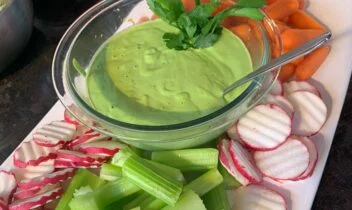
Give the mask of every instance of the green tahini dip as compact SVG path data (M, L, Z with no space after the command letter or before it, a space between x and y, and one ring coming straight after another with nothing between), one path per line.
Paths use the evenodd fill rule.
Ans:
M238 79L252 71L251 59L246 47L238 37L224 29L220 39L214 46L204 49L191 49L184 51L178 51L167 48L162 38L164 32L174 32L178 30L160 20L155 20L131 27L117 34L107 41L97 53L91 63L87 78L88 93L92 104L97 111L117 120L129 123L143 125L166 125L179 123L195 119L206 115L222 107L228 103L222 96L223 90ZM233 99L243 92L245 86L237 89L229 96Z

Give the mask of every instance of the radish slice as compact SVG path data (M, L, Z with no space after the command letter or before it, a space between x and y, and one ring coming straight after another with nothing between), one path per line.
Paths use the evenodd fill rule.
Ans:
M311 176L315 168L318 158L318 153L317 148L314 142L310 138L306 137L300 137L296 139L300 140L307 148L309 153L309 164L307 168L304 173L295 179L296 180L303 180Z
M284 210L288 209L286 200L282 195L275 191L263 186L259 185L252 184L245 187L238 188L233 194L234 198L234 205L232 209L237 210L242 210L246 209L251 210Z
M23 199L32 197L37 195L38 194L44 193L51 190L55 189L60 186L57 184L55 185L47 185L41 188L40 187L36 187L29 189L24 190L19 188L18 189L13 195L14 198L18 200L19 199Z
M327 116L327 108L321 98L310 92L306 91L298 91L288 95L288 99L293 105L296 111L294 117L293 116L292 134L303 136L310 136L316 134L321 128L324 124L326 120Z
M284 143L287 138L291 132L291 119L288 114L276 105L270 104L268 105L259 105L254 108L248 112L241 118L239 120L237 124L237 130L240 140L248 147L254 150L271 150L275 148Z
M96 160L91 157L83 153L77 151L63 150L58 150L57 153L57 159L67 159L74 162L93 162Z
M55 168L97 168L101 166L102 162L95 162L91 163L87 162L74 162L70 160L66 159L56 159L55 162Z
M0 173L0 200L2 200L4 204L4 205L8 204L8 201L11 200L12 194L13 194L15 190L17 185L15 176L13 173L1 170Z
M291 81L283 84L284 90L284 95L287 96L292 93L294 92L301 91L307 91L312 93L320 97L320 93L317 87L315 86L311 83L307 81Z
M96 141L98 142L93 142L81 144L79 150L85 153L90 154L95 154L103 156L112 156L122 148L125 148L126 146L125 144L115 141Z
M50 160L43 162L36 166L28 166L25 168L19 168L15 167L12 171L15 175L18 182L19 181L23 179L30 179L41 176L45 174L48 174L53 172L55 168L54 167L54 161L55 160L51 159Z
M266 96L263 101L266 104L274 104L278 106L283 110L292 118L294 113L294 108L292 104L284 97L280 95L272 95L270 94Z
M69 147L75 150L78 149L80 144L93 142L102 141L108 141L112 139L111 137L108 137L104 135L94 131L93 132L89 132L82 135L72 141L68 144Z
M309 162L309 153L307 147L300 141L290 136L287 141L282 145L274 150L268 151L257 151L254 153L254 157L257 166L261 172L265 175L274 179L283 180L293 180L300 176L307 169Z
M6 204L5 205L5 201L3 201L0 197L0 210L7 210L8 208Z
M63 192L62 187L61 189L60 187L53 190L43 193L37 195L33 197L19 200L17 200L11 203L9 207L9 210L20 210L31 209L42 206L60 197Z
M262 179L261 173L258 170L252 163L253 162L251 157L246 150L241 145L241 144L231 139L230 144L229 151L233 161L238 171L247 179L252 183L257 183L261 181Z
M39 145L47 147L52 147L64 144L68 141L73 139L77 126L63 121L54 121L49 124L45 125L41 128L36 131L33 135L33 141L34 141Z
M227 171L240 183L244 186L250 184L250 181L241 174L237 169L233 161L229 151L230 143L228 140L224 139L222 139L218 145L219 153L219 158L220 162Z
M40 146L33 142L34 141L30 141L28 142L24 142L15 152L14 157L13 155L14 161L14 165L21 168L24 168L28 166L36 166L43 162L47 161L48 160L53 159L57 156L56 155L55 153L57 148L53 147L46 147Z
M72 168L68 168L66 169L60 170L53 173L44 175L36 178L23 180L18 183L18 187L22 189L30 189L36 187L42 187L49 184L55 184L66 180L70 178L74 175L74 169Z
M76 130L76 132L74 136L72 141L71 142L75 140L83 135L88 134L94 132L94 130L84 125L79 125Z
M66 109L65 108L64 115L64 120L68 123L75 124L73 125L79 126L80 124L80 122Z

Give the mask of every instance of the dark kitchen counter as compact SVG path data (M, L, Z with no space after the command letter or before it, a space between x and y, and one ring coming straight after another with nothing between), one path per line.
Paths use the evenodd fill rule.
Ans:
M0 164L5 160L22 140L41 119L57 100L52 84L51 77L51 65L52 59L57 42L47 39L39 30L34 30L30 42L25 51L17 60L17 61L4 72L0 74ZM322 209L335 210L352 209L352 102L352 86L350 84L340 120L326 167L324 173L314 204L313 209L324 210Z

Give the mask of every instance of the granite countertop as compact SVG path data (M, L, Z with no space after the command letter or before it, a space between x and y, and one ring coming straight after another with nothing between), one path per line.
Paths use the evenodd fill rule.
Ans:
M49 110L58 99L54 91L51 79L51 64L57 41L48 40L40 31L34 30L30 41L26 49L16 62L4 72L0 74L0 164L4 161L24 138ZM313 209L324 210L322 209L335 210L352 209L352 141L349 139L352 138L352 86L350 84L342 113L326 167L323 176L313 207Z

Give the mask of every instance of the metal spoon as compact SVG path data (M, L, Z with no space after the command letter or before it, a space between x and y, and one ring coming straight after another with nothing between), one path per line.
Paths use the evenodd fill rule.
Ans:
M277 68L297 58L305 55L311 52L321 46L328 41L331 37L331 32L325 32L317 37L290 51L271 61L265 65L264 65L240 79L235 82L227 88L224 91L223 96L230 92L234 89L244 84L260 75L276 69Z

